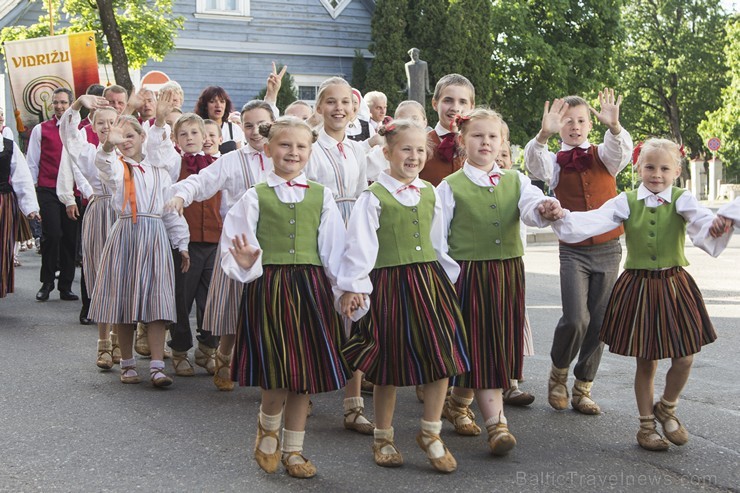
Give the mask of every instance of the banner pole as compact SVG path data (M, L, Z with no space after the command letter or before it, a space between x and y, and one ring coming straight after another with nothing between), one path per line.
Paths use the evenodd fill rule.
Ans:
M54 36L54 18L52 6L53 0L48 0L49 11L50 23L50 36Z

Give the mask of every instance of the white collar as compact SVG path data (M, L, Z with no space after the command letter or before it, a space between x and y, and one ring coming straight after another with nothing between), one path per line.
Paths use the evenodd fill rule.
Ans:
M578 146L573 146L563 143L561 145L561 150L564 151L568 151L575 148L576 147L578 147L582 149L587 150L589 149L591 145L589 141L587 140L580 145Z
M445 128L438 122L434 128L434 130L439 137L441 138L450 133L451 133L451 131Z
M287 183L287 180L275 174L274 171L270 171L266 179L267 185L273 188L283 184ZM298 176L291 180L291 183L303 185L308 185L308 181L306 177L305 173L301 172Z
M323 127L322 127L319 133L317 141L325 148L333 148L337 146L340 142L334 138L330 136L326 132ZM345 132L344 140L340 143L346 144L349 140Z
M667 203L671 203L672 199L672 186L667 187L666 189L661 192L657 194L654 193L645 187L645 185L641 183L638 189L637 194L637 200L644 200L649 197L653 196L658 197Z
M384 171L380 173L377 181L393 195L398 189L403 187L407 185L412 185L420 189L426 187L426 184L418 176L411 182L407 184L400 181L394 178L389 174L388 170L384 170Z
M500 176L504 174L497 164L495 163L490 171L486 172L479 168L468 163L467 159L463 166L463 170L464 174L474 182L482 182L484 181L489 182L488 178L496 173Z

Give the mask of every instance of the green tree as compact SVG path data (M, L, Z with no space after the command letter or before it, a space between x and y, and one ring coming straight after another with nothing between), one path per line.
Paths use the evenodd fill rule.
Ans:
M282 114L286 107L298 99L295 81L290 72L286 71L282 79L282 83L279 92L278 90L276 105ZM255 98L258 99L264 99L267 89L266 87L263 87ZM283 65L278 65L277 70L278 74L282 70Z
M368 73L368 66L361 50L355 50L352 68L352 86L358 89L363 94L366 92L367 88L366 82Z
M729 69L730 84L722 90L721 107L713 112L707 112L706 117L699 125L699 132L704 142L713 137L719 138L723 144L717 155L723 160L726 167L726 179L735 183L739 183L740 173L740 16L736 14L726 24L726 36L727 44L725 48L726 61Z
M576 93L590 99L611 80L614 46L620 37L620 8L622 0L555 0L547 2L533 2L529 0L493 0L492 29L494 38L492 80L493 99L496 107L510 126L512 142L522 144L532 138L539 129L544 101Z
M131 89L132 85L128 73L128 67L139 69L151 59L160 61L174 46L174 38L178 30L183 28L184 18L172 15L173 0L97 0L93 2L89 0L66 0L62 6L60 0L51 0L51 13L56 22L62 18L60 11L65 14L66 26L55 30L55 34L88 31L95 31L99 62L112 64L117 83ZM46 13L40 17L38 23L30 26L13 26L5 28L0 33L0 41L35 38L49 35L49 2L42 2Z
M697 129L706 112L717 109L720 105L721 90L727 83L727 73L723 48L725 40L724 28L726 17L718 0L628 0L623 15L625 38L619 49L620 54L617 65L622 91L625 97L622 112L626 125L638 139L650 136L667 136L686 145L694 156L704 148Z
M445 69L440 66L446 52L451 50L444 34L447 28L449 0L408 0L406 36L406 52L413 47L420 49L420 58L428 62L430 86L432 91L437 80L447 72L439 74ZM431 105L431 95L426 100L426 108L428 121L432 124L438 118ZM409 60L408 54L404 53L404 63Z
M405 34L408 0L378 0L371 23L372 42L369 49L375 56L367 76L366 87L371 90L376 90L385 93L388 99L389 114L399 102L405 98L402 89L406 86L405 67L408 48Z

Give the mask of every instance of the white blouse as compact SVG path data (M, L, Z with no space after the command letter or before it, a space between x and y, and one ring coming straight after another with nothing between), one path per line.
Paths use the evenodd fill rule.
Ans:
M73 188L75 184L84 197L88 198L94 195L101 195L109 193L99 178L97 169L95 165L95 158L98 148L92 144L88 142L86 131L78 128L81 118L80 112L69 107L60 120L60 135L64 148L57 178L57 193L59 200L67 206L74 205L75 201Z
M337 286L340 291L369 294L373 288L369 275L374 268L379 248L377 230L380 225L381 203L373 193L366 191L357 201L348 225L346 249L341 261ZM443 220L442 201L435 190L436 198L430 236L438 260L452 282L456 281L460 271L459 266L447 253ZM414 206L420 202L420 193L412 188L406 188L405 184L391 177L388 172L380 173L378 182L389 191L398 202L405 206ZM427 186L418 176L410 185L421 189Z
M527 225L541 228L549 226L552 222L543 218L538 211L538 206L543 202L556 200L545 196L539 188L531 184L531 180L523 174L515 170L506 170L505 173L517 173L520 183L520 197L518 203L521 222ZM450 225L454 215L455 205L454 195L448 183L444 179L436 189L441 201L444 215L445 237L446 242L449 233ZM500 175L501 169L495 164L490 172L486 172L471 165L466 161L463 167L463 173L473 183L482 187L491 187L491 176Z
M238 265L229 250L232 246L232 239L245 233L249 246L260 248L256 233L260 215L260 209L257 192L251 187L228 213L225 217L220 243L221 266L229 278L248 284L263 275L262 260L262 252L252 268L244 269ZM325 187L318 236L318 252L326 274L332 285L336 284L338 270L344 250L345 238L345 227L332 196L331 190ZM305 187L288 186L286 180L270 172L266 178L267 185L274 189L281 203L301 203L305 196ZM292 183L307 185L307 177L303 173L292 180Z
M32 213L40 210L34 185L34 181L25 157L17 144L13 140L13 153L10 162L10 179L11 185L16 194L20 210L27 216ZM0 153L5 149L4 141L0 138Z
M548 184L551 189L556 188L559 182L560 167L556 160L556 154L549 151L548 146L539 143L536 138L528 141L524 151L526 168L537 178ZM623 128L620 133L616 135L607 130L602 143L598 145L598 156L612 175L616 176L630 161L633 148L633 144L630 134ZM563 143L561 150L567 151L575 147ZM591 144L587 141L578 146L587 150Z
M172 191L173 196L183 199L185 208L194 202L208 200L220 191L222 192L220 211L223 218L227 216L228 211L234 206L249 188L264 181L273 169L272 160L265 155L263 151L257 151L248 145L223 155L213 163L196 174L176 183Z
M151 163L145 156L141 163L137 163L130 159L120 156L115 152L106 153L101 146L96 155L95 165L99 171L99 176L103 184L109 188L113 196L112 204L118 215L131 214L130 206L126 202L124 195L124 164L119 160L122 159L132 165L132 172L136 194L137 214L152 214L161 216L165 226L172 245L182 251L187 251L190 236L187 223L183 217L173 211L165 212L164 205L170 197L172 184L169 174L165 168L158 163Z
M553 223L552 227L558 237L566 243L577 243L594 236L608 232L619 226L630 217L630 212L626 192L622 192L616 197L604 203L600 208L585 212L571 212L566 210L566 217ZM675 201L676 212L684 218L687 224L687 233L694 245L715 257L719 255L727 245L731 235L725 235L720 238L714 238L709 235L709 230L715 217L711 210L701 205L690 192L684 191ZM658 207L671 201L671 187L658 194L653 193L642 184L638 187L637 199L645 201L646 207Z
M717 214L732 220L735 227L740 226L740 198L736 198L735 200L723 206L718 210Z

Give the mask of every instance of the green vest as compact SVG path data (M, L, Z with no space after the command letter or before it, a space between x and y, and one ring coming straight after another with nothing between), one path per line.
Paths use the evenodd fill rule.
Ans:
M624 269L633 269L654 270L679 266L687 266L688 262L684 255L684 249L686 229L686 221L676 211L675 201L684 193L683 189L673 187L671 193L672 201L657 207L646 207L643 200L637 200L637 190L626 193L630 212L630 217L624 222L626 238L627 256Z
M435 198L434 188L429 183L425 182L427 186L420 189L421 194L419 203L415 206L406 206L402 204L380 183L376 182L368 187L369 192L374 194L380 202L381 208L377 233L379 247L374 269L378 268L436 261L437 257L431 242L431 226L434 212Z
M457 261L501 260L520 257L524 254L520 234L520 216L518 206L521 185L517 171L502 170L498 185L482 187L472 182L462 169L445 178L452 191L455 202L455 212L450 224L450 230L448 235L449 255Z
M253 186L258 196L260 214L256 234L263 252L262 265L285 265L304 264L322 266L318 251L318 232L323 204L324 187L317 183L309 181L309 188L305 189L304 200L298 203L282 203L273 189L264 182Z

